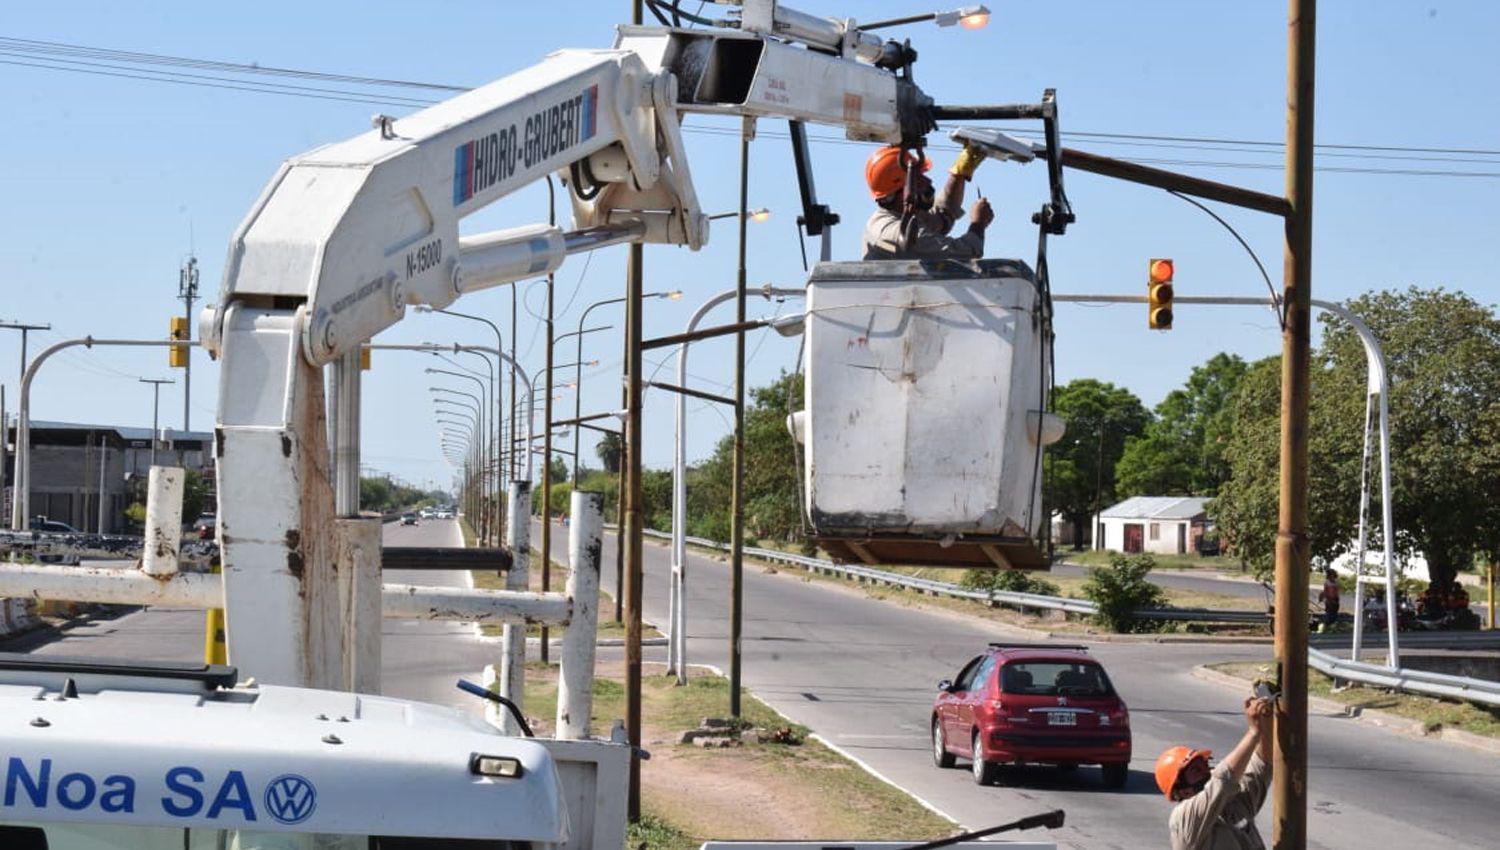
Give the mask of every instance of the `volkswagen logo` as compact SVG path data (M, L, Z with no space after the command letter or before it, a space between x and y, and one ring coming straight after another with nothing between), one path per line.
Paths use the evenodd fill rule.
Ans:
M291 825L301 823L311 816L316 807L316 792L312 783L304 777L293 774L285 774L274 779L267 785L264 795L264 804L271 817L283 824Z

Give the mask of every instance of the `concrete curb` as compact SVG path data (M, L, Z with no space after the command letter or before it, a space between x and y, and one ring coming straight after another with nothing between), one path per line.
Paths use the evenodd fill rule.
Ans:
M1309 709L1333 717L1344 717L1364 724L1411 737L1433 739L1500 756L1500 739L1479 735L1462 730L1442 728L1430 733L1423 722L1382 711L1365 709L1326 698L1309 696L1308 701ZM1250 681L1199 664L1191 671L1194 677L1243 692Z

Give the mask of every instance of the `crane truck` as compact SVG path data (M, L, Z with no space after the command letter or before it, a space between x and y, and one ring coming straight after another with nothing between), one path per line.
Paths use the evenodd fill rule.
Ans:
M48 565L0 565L0 593L136 604L169 604L225 610L229 667L10 657L0 661L4 785L0 845L10 850L300 850L551 847L620 848L628 746L591 737L587 719L597 585L585 580L561 594L446 589L381 582L379 528L357 518L357 406L359 348L419 304L440 309L469 293L551 273L570 255L627 242L702 248L710 238L681 131L689 114L790 120L808 227L828 245L826 208L817 208L803 124L841 127L848 139L915 148L947 117L1042 119L1047 133L1052 197L1036 218L1044 237L1072 221L1056 163L1056 103L984 108L939 106L914 83L910 44L884 40L851 19L818 18L771 0L741 0L731 27L622 26L612 49L560 50L528 68L405 117L376 116L365 133L291 158L277 171L232 237L219 294L200 319L200 342L221 363L214 445L218 470L220 575L144 567L74 572ZM807 330L811 355L806 410L791 424L807 449L806 478L814 524L850 556L869 560L938 557L965 547L993 566L1016 566L1038 525L1036 460L1061 427L1045 413L1051 331L1046 279L1018 260L957 265L822 262L813 276ZM575 688L554 740L503 735L450 709L378 696L381 616L503 620L518 635L529 621L568 626L561 677ZM573 222L460 235L459 220L551 175L566 186ZM500 696L519 697L524 641L512 641L499 677ZM511 572L525 574L525 527L510 529ZM936 511L920 507L957 475L967 483ZM513 483L511 517L529 516L526 481ZM891 402L871 430L840 425ZM585 558L589 520L572 530ZM861 337L857 358L833 357ZM340 393L333 410L324 407L329 384ZM893 458L877 470L871 451Z

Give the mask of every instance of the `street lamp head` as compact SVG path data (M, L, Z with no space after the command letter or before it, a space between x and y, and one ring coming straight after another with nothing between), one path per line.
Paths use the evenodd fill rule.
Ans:
M423 304L414 305L414 310L419 313L430 313L434 312L434 308L429 305Z
M983 28L989 23L990 11L984 4L967 5L951 11L936 13L933 19L939 27L950 27L956 24L966 29L975 30Z
M771 216L771 211L767 208L763 207L749 212L749 217L756 222L766 222Z
M658 297L669 300L678 300L682 297L683 293L681 290L673 290L671 291L663 292L658 294Z

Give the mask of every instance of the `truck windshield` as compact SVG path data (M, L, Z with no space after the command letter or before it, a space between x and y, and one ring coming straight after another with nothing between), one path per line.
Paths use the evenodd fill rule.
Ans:
M313 833L270 832L189 828L143 827L97 824L31 823L0 820L0 847L4 850L520 850L524 844L502 840L482 840Z

